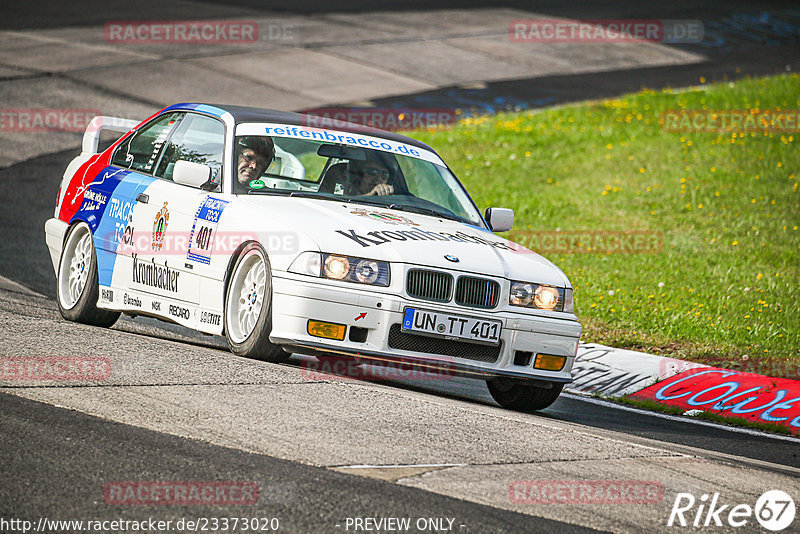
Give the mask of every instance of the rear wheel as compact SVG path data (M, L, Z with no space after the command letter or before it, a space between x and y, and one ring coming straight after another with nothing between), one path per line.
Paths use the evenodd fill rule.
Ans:
M109 327L114 324L119 317L121 313L97 308L96 304L98 300L99 290L96 254L90 229L86 224L81 222L75 225L70 229L64 244L57 273L57 299L60 312L63 317L69 320L102 327Z
M505 379L499 378L487 382L488 389L494 400L504 408L527 412L537 411L548 407L553 404L560 394L564 385L553 383L551 388L547 389Z
M268 338L272 328L271 319L271 299L272 293L270 264L263 251L257 244L251 243L244 248L237 259L232 271L227 290L225 310L225 332L230 350L237 355L273 362L287 361L291 355L280 347L271 343Z

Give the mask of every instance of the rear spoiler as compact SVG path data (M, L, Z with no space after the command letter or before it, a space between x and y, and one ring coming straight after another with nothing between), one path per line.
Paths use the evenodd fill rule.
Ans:
M100 135L103 130L115 131L122 133L126 133L136 127L141 122L135 120L106 116L95 116L89 123L84 134L82 142L82 154L93 154L97 153Z

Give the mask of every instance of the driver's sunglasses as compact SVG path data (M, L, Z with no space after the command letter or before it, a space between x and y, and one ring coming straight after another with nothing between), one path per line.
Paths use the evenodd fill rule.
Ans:
M249 164L255 162L259 166L267 166L269 162L265 158L260 158L250 154L241 153L239 157Z
M362 169L354 168L350 168L348 173L364 178L367 174L371 177L379 177L383 179L388 179L390 175L389 171L383 169L371 168Z

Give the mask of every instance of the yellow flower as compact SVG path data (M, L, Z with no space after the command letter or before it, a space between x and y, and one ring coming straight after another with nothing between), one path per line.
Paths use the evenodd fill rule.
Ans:
M731 244L732 246L736 246L738 245L738 241L734 240Z

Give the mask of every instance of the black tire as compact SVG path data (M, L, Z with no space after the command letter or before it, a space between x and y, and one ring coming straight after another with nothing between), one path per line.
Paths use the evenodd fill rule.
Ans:
M231 270L226 292L224 317L226 337L230 351L237 355L275 363L286 362L291 355L280 347L270 342L269 335L272 329L271 310L272 292L270 262L262 248L257 243L249 243L240 252ZM263 269L263 273L253 273L253 280L246 280L252 268L258 271ZM252 327L242 321L241 312L253 323ZM264 283L262 290L257 287L260 283ZM261 262L261 268L255 266L256 262ZM243 298L245 294L255 300ZM263 282L259 281L263 274Z
M547 389L505 379L499 378L487 382L488 389L494 400L504 408L525 412L532 412L544 409L553 404L560 394L563 388L563 384L553 382L551 388Z
M120 312L96 308L99 295L99 287L97 269L97 259L91 231L85 223L81 222L72 226L68 231L64 242L57 272L56 288L59 311L64 318L71 321L102 327L111 327L120 316ZM76 277L83 280L73 289L74 276L69 275L77 265L81 274Z

